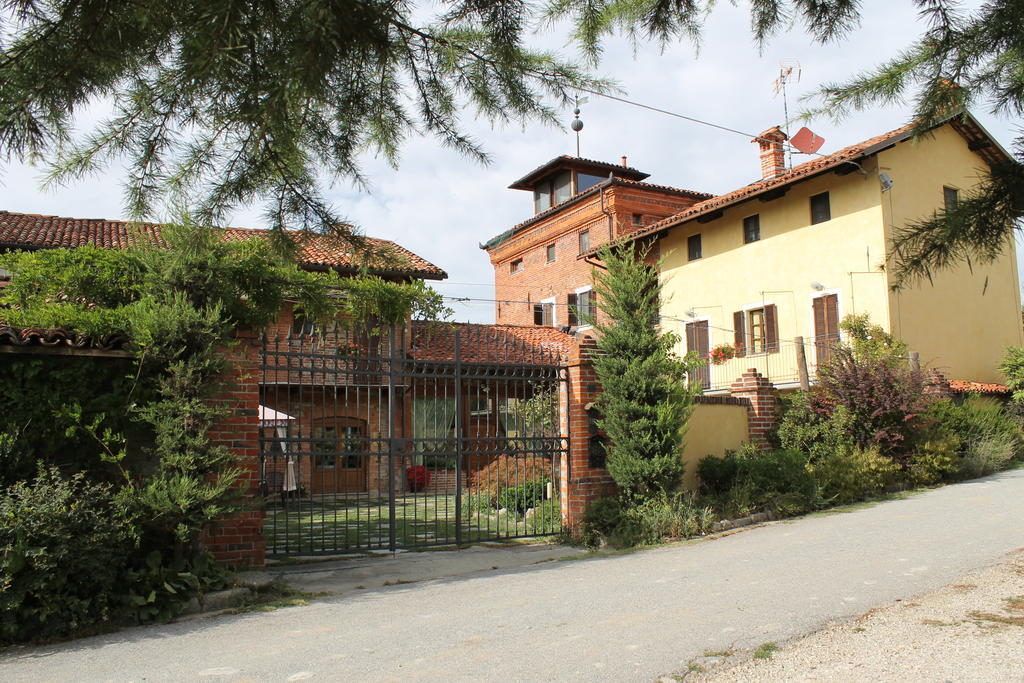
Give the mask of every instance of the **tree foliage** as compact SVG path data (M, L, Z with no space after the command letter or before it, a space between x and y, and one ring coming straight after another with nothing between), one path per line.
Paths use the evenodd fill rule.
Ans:
M358 156L367 151L397 162L400 143L412 132L423 132L481 161L487 156L478 143L462 131L460 118L467 109L495 121L554 120L545 98L567 99L571 86L607 87L552 54L527 50L523 39L532 8L524 2L455 2L421 24L422 10L412 2L332 0L264 0L242 3L227 0L150 0L138 3L112 3L105 0L14 0L5 4L0 38L0 154L22 158L49 157L54 181L79 177L122 155L128 158L127 205L135 218L151 215L158 200L190 198L199 223L216 225L228 208L266 197L270 223L347 231L347 226L323 198L321 177L362 182ZM82 138L70 137L72 118L99 97L113 99L114 113Z
M661 287L655 267L645 262L651 247L643 247L638 251L627 245L618 249L605 247L598 255L606 269L596 269L594 289L601 304L601 318L585 317L598 333L599 354L594 358L594 368L602 388L598 401L600 416L597 423L610 439L607 451L607 468L626 497L636 500L674 491L680 483L683 472L682 452L683 438L697 388L687 384L688 362L673 355L679 340L675 335L660 330L657 325Z

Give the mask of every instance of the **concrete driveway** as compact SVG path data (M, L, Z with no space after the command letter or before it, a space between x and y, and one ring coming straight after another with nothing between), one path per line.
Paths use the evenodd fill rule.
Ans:
M755 647L766 641L782 642L815 629L832 620L854 616L875 605L937 589L972 570L995 562L1024 543L1024 468L953 486L851 512L779 522L716 539L624 555L538 564L507 571L482 571L458 578L354 591L304 607L137 629L53 646L11 649L0 660L0 681L84 680L490 680L649 680L686 669L687 662L709 650Z

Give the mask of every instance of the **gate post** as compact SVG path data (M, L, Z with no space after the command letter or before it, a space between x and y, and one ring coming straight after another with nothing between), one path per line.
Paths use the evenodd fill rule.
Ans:
M463 388L461 342L461 330L456 329L454 339L455 423L456 457L455 478L456 482L455 521L455 537L457 546L462 546L462 485L461 487L464 448L463 421Z
M389 370L388 381L388 469L389 527L389 551L395 553L397 549L396 508L396 493L395 470L398 453L405 450L399 448L400 439L396 436L397 430L397 409L395 392L400 380L398 363L399 363L396 340L397 332L397 325L393 324L389 327L388 339L388 364Z
M585 339L579 342L567 364L566 400L562 401L563 427L563 438L568 440L567 457L563 460L561 475L561 509L564 525L572 533L582 520L587 507L596 499L613 494L616 488L613 480L604 466L591 456L590 447L598 441L590 438L590 418L587 407L597 399L600 389L591 358L597 347L593 340Z
M235 332L235 342L222 351L232 366L222 379L223 387L211 400L229 406L229 411L211 430L209 436L213 444L227 446L238 458L237 466L241 469L238 486L245 491L245 503L255 503L258 492L260 447L259 442L259 363L260 335L249 329L241 329ZM216 560L227 565L241 565L262 566L265 562L266 543L263 535L264 513L260 507L251 505L246 509L231 517L222 519L215 527L204 534L203 544Z

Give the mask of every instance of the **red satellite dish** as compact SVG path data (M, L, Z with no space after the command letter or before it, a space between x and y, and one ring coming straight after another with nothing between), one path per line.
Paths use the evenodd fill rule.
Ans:
M812 154L818 151L824 145L825 139L817 135L807 128L803 126L790 140L790 144L800 152L807 154Z

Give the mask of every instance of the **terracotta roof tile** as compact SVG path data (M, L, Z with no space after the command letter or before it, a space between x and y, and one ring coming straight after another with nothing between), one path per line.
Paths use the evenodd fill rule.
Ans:
M103 248L124 248L137 244L144 239L154 239L161 245L160 224L100 219L84 219L0 211L0 248L75 248L91 243ZM431 279L443 279L448 275L436 266L392 241L374 238L363 238L370 252L371 268L376 263L377 269ZM299 259L302 264L309 267L336 268L357 268L363 259L362 255L354 254L350 244L330 235L308 234L301 237L299 249ZM243 228L223 228L226 240L242 240L265 236L269 231Z
M549 364L571 354L577 346L575 337L551 327L462 323L445 324L413 322L413 342L410 350L413 357L420 360L452 361L455 356L455 334L457 330L461 333L460 355L462 360L469 362L497 362Z
M1011 393L1009 388L1005 385L996 383L987 383L964 380L949 380L949 385L952 390L959 393L999 394L1003 395L1007 395Z

